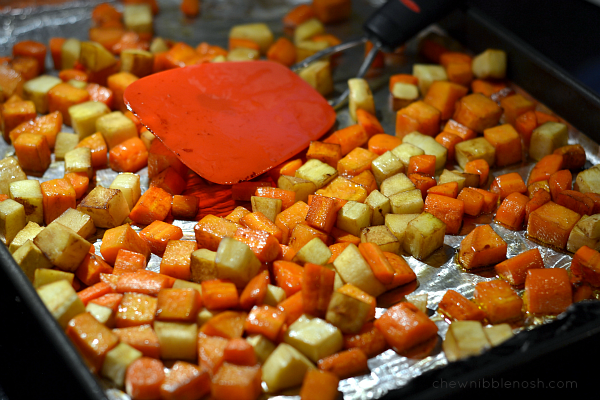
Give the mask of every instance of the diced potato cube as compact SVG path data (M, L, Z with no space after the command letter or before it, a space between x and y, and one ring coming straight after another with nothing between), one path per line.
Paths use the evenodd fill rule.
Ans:
M262 302L266 305L269 305L275 307L282 301L286 299L286 294L284 290L278 286L268 284L266 294Z
M55 269L39 268L34 271L34 276L33 285L36 289L45 285L62 280L66 281L72 286L75 277L74 273L62 271Z
M375 107L373 95L369 86L366 80L362 78L353 78L348 80L349 96L349 110L351 118L356 121L356 109L362 109L372 114L375 114Z
M248 342L254 349L258 361L263 365L267 359L276 348L275 344L263 335L257 334L255 335L251 335L246 338Z
M362 229L370 225L372 211L367 204L352 201L348 201L338 212L336 224L337 227L354 235L359 236Z
M94 170L92 164L91 148L86 147L79 147L73 149L69 151L64 155L65 167L65 173L78 172L82 172L86 173L89 178L93 178Z
M112 182L109 187L111 189L117 189L121 191L125 197L130 211L137 202L141 196L140 177L139 175L131 173L120 173Z
M258 60L260 56L259 51L249 48L239 47L229 51L225 60L234 62L237 61L251 61Z
M102 45L100 43L89 41L81 42L79 61L86 69L92 72L96 72L101 71L114 65L117 63L116 57Z
M206 249L198 249L191 253L191 276L193 281L199 283L208 280L217 279L218 275L215 262L216 252Z
M273 198L254 196L252 196L251 199L252 212L259 212L266 216L270 221L274 222L277 215L281 212L282 206L282 200Z
M389 197L392 213L397 214L413 214L422 212L424 207L424 203L421 190L417 189L413 189L402 192L397 193Z
M93 219L95 227L104 228L113 228L122 225L129 214L129 207L123 193L117 189L108 189L97 185L78 205L77 210L89 215Z
M161 358L166 359L174 359L195 361L198 357L197 348L197 343L198 329L196 323L185 323L173 322L155 321L153 326L159 341L160 347Z
M102 116L110 113L110 110L105 103L97 101L89 101L78 104L69 107L68 111L71 118L71 123L74 131L77 135L79 141L96 132L96 120Z
M409 164L411 156L416 156L425 154L425 151L421 148L407 142L405 144L404 142L392 150L392 153L397 157L398 157L405 167L406 168Z
M403 173L399 173L386 179L381 183L380 188L381 193L388 198L397 193L415 189L413 182Z
M422 312L426 314L428 313L427 309L428 295L427 293L423 293L421 294L413 294L407 295L405 296L406 300L407 301L413 304Z
M386 215L391 212L391 204L389 198L385 196L378 190L373 190L369 195L365 201L365 204L372 210L371 217L371 226L380 225L384 225Z
M390 214L385 215L385 225L394 235L398 240L401 246L403 246L406 231L409 222L421 214Z
M60 132L57 134L54 152L56 161L64 160L64 157L67 152L75 148L79 142L79 136L75 134L64 132Z
M490 346L482 327L481 322L477 321L454 321L450 326L443 344L443 348L447 358L450 362L480 354Z
M463 187L479 187L480 179L480 175L476 173L468 173L455 170L451 172L458 176L460 176L464 178L464 183Z
M261 262L247 244L229 237L224 237L219 244L215 258L215 262L219 279L230 279L237 287L241 288L245 287L248 283L258 272L261 266Z
M274 36L268 25L261 23L251 23L247 24L237 25L231 28L229 34L229 38L246 39L251 40L259 45L261 54L265 54L274 41Z
M37 113L44 114L48 113L48 93L51 88L62 82L60 78L49 75L41 75L26 82L23 86L24 96L25 100L31 100L35 105Z
M444 242L446 225L440 220L431 214L427 213L423 213L411 220L408 224L405 233L403 244L404 250L419 260L424 260L437 249L443 246Z
M325 320L329 323L337 327L343 333L358 333L366 321L370 310L369 304L356 298L337 291L333 291L326 314Z
M86 307L86 312L88 312L99 322L105 325L110 328L114 328L115 322L115 312L111 308L94 303L89 302Z
M480 79L489 79L487 78L501 79L505 78L507 61L505 51L494 49L487 49L487 50L473 58L472 63L472 71L475 76Z
M307 180L314 183L318 190L334 179L338 174L337 170L329 165L317 159L310 159L297 170L295 174L296 177Z
M336 258L333 263L336 270L339 274L341 278L345 283L349 283L375 297L386 291L384 285L376 278L367 262L365 261L356 245L350 243Z
M121 71L128 72L140 78L152 74L154 66L154 54L151 52L139 49L126 49L121 52Z
M53 221L59 223L64 226L71 229L79 235L86 239L92 236L96 231L96 227L93 220L91 216L76 209L69 208Z
M298 75L313 87L318 92L322 95L325 96L329 95L333 90L333 80L331 70L330 62L326 60L320 60L312 63L298 72Z
M330 45L325 41L318 41L306 40L296 43L295 42L296 52L296 61L299 62L327 48ZM328 61L328 58L326 58L321 61Z
M30 221L24 228L20 230L14 238L9 246L10 253L14 253L16 250L22 246L29 240L33 241L36 235L45 228L38 224Z
M278 188L279 188L296 192L295 202L302 201L306 203L310 194L314 194L317 188L314 182L304 179L285 175L281 175L278 180Z
M23 271L28 278L33 283L35 275L35 271L40 268L50 268L53 266L41 251L31 240L27 240L24 244L17 249L13 254L15 261Z
M299 351L290 345L285 343L280 343L268 357L262 366L262 380L267 386L267 391L273 393L300 385L304 378L306 371L316 369L315 365L304 355Z
M91 243L86 240L72 230L58 223L51 223L35 237L34 242L52 263L55 266L64 271L72 272L76 270L90 249Z
M325 265L328 261L331 258L332 254L330 250L320 238L313 238L300 249L296 254L294 258L294 262L297 262L302 264L307 263L311 263L321 265Z
M12 157L6 157L0 161L0 194L4 194L9 195L10 193L9 186L10 188L10 183L16 181L27 180L27 176L21 167L19 163L16 158Z
M465 177L452 171L451 171L444 169L442 173L439 178L438 184L443 184L451 182L457 182L458 186L458 190L459 192L465 187L465 183L466 179Z
M393 87L391 92L394 112L407 106L411 103L417 100L419 96L419 90L417 86L413 84L400 82L396 82Z
M139 33L153 33L153 19L151 7L147 4L127 4L123 10L123 21L127 29Z
M436 170L441 170L445 166L447 158L447 149L442 145L436 141L433 137L422 134L418 132L413 132L403 137L403 143L408 143L418 147L422 149L426 155L432 155L436 157Z
M23 205L11 199L6 199L0 203L0 240L7 246L9 246L20 230L21 231L26 225L26 218L25 209Z
M494 166L495 156L495 148L483 137L478 137L478 138L467 140L456 144L455 149L455 156L456 160L462 169L464 169L466 164L470 161L478 159L484 159L490 166Z
M539 161L545 156L553 153L557 149L568 144L568 129L566 125L558 122L549 121L535 128L530 139L529 155L535 160Z
M85 306L69 282L61 280L43 286L38 288L37 292L43 302L62 328L66 329L68 322L75 316L81 313L85 312Z
M160 37L153 37L152 42L151 41L149 50L154 54L166 51L168 51L170 47L169 47L166 40Z
M448 80L446 72L443 66L439 65L427 64L413 64L412 75L418 78L418 84L420 93L426 94L433 81L446 81Z
M338 328L322 319L309 316L305 314L292 323L284 335L283 342L292 346L304 354L315 363L319 360L335 353L343 348L343 337L341 332Z
M383 251L389 252L393 253L398 254L400 250L400 243L394 234L384 225L378 225L365 228L362 230L360 238L361 238L361 242L368 242L377 244L381 249Z
M73 69L75 65L79 60L80 53L81 47L81 42L74 38L68 38L63 44L61 48L61 69Z
M110 150L115 146L130 138L138 137L136 125L120 111L116 111L99 117L96 121L96 130L102 133Z
M574 189L579 191L583 193L600 193L600 164L599 164L578 173L575 180Z
M111 380L117 387L122 388L124 384L126 371L129 365L134 361L143 356L143 353L127 344L123 342L121 342L107 353L103 363L101 372L102 376Z
M404 172L405 167L401 160L391 151L387 151L371 162L371 170L376 179L377 184L380 185L386 179L396 174Z
M483 329L487 339L492 346L497 346L506 340L510 339L514 334L511 327L508 323L503 323L491 326L487 326Z
M310 39L314 36L325 33L325 27L317 18L313 18L308 20L297 26L294 32L294 43L296 44Z
M43 202L40 182L37 180L31 179L33 180L26 180L11 182L9 188L10 196L11 198L24 206L25 213L27 222L34 222L38 224L43 224L44 221L43 216Z
M585 246L595 249L597 247L599 240L597 239L593 239L585 235L585 233L576 225L571 231L567 242L566 249L570 252L574 253L582 247Z
M600 214L595 214L590 216L584 215L581 218L578 222L576 226L588 237L594 239L600 239Z

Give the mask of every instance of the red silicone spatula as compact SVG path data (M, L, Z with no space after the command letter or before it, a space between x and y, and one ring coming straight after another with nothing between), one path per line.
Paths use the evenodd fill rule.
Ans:
M308 146L312 140L317 140L332 127L336 118L335 111L321 95L289 69L277 63L266 61L209 63L166 71L137 80L127 88L124 94L125 102L147 128L152 132L192 170L211 182L222 184L230 184L251 179L288 159Z

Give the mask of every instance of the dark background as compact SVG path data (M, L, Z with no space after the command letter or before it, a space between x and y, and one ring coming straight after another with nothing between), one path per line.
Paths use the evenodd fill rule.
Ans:
M470 5L478 8L518 36L576 79L600 96L600 8L590 2L581 0L472 0ZM0 400L74 398L84 399L86 394L74 384L67 381L64 368L58 360L57 352L42 339L29 311L18 299L10 284L0 278L0 303L2 307L2 318L0 324ZM595 335L543 356L525 362L496 375L495 380L506 380L535 381L549 384L553 381L576 381L577 394L591 393L595 380L595 365L600 358L599 335ZM498 391L486 389L465 391L448 395L447 391L441 390L435 393L435 398L473 398L482 396L509 396L516 392L508 389Z

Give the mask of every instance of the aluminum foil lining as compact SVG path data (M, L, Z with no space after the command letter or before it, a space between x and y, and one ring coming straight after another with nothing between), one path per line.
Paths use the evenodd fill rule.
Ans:
M370 373L341 381L339 387L345 400L379 399L390 391L401 387L425 372L448 364L441 347L441 341L445 336L448 326L447 322L434 313L446 290L453 289L471 299L475 284L496 278L488 274L476 274L462 271L455 258L465 233L463 227L463 235L457 236L446 235L444 246L423 262L408 256L404 256L418 277L418 287L412 294L427 294L427 304L431 317L438 326L440 339L432 354L423 359L408 359L389 350L369 360ZM294 6L307 1L301 0L202 0L202 16L194 19L184 17L179 10L179 0L159 0L160 10L154 21L155 35L195 45L203 41L226 47L228 31L232 25L254 21L267 23L277 37L284 34L280 18ZM70 37L87 40L87 31L91 25L90 14L94 6L104 1L100 0L67 2L38 0L31 2L37 6L22 8L0 5L0 56L9 55L15 42L28 39L47 43L48 38L53 36ZM392 109L387 85L390 75L398 73L411 73L413 62L426 62L417 56L417 39L408 43L404 53L387 59L385 68L378 73L368 74L367 79L375 97L377 115L387 133L394 135L395 115ZM493 223L492 228L508 243L508 258L530 249L539 248L547 268L568 268L572 259L570 255L540 245L528 239L524 231L515 232ZM351 21L327 27L327 31L345 40L362 36L361 23L383 0L354 0ZM340 56L334 73L335 87L337 94L345 89L347 79L354 77L364 54L362 49L354 49ZM569 126L569 143L579 143L585 148L588 159L587 167L600 163L599 146L583 133ZM64 177L64 162L54 161L42 177L29 177L43 181ZM525 180L534 164L529 163L491 171L495 176L510 172L518 172ZM96 171L96 184L107 187L117 175L113 170L105 169ZM196 221L177 221L173 223L183 229L183 240L195 240L194 229ZM346 107L338 112L337 127L341 128L353 124ZM527 319L523 326L515 327L515 332L548 322L554 318ZM112 399L130 399L126 394L107 384L106 395ZM0 140L0 158L14 154L14 148ZM465 221L470 227L491 222L490 215ZM147 269L159 272L161 258L153 254ZM148 175L146 167L140 171L142 190L148 189ZM271 397L275 399L300 399L296 391ZM99 230L95 246L99 252L103 232ZM443 32L433 25L427 31ZM106 1L121 9L121 3ZM514 90L527 96L520 88L513 86ZM386 310L378 307L377 316ZM64 132L72 132L71 128L64 126ZM539 110L549 111L539 104ZM48 54L47 65L52 65Z

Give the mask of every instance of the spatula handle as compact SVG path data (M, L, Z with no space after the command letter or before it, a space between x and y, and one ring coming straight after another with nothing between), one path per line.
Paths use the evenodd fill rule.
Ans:
M435 22L456 8L463 2L459 0L388 0L385 4L378 9L375 13L370 16L363 26L368 38L386 50L392 50L398 47L414 36L420 31L429 25Z

